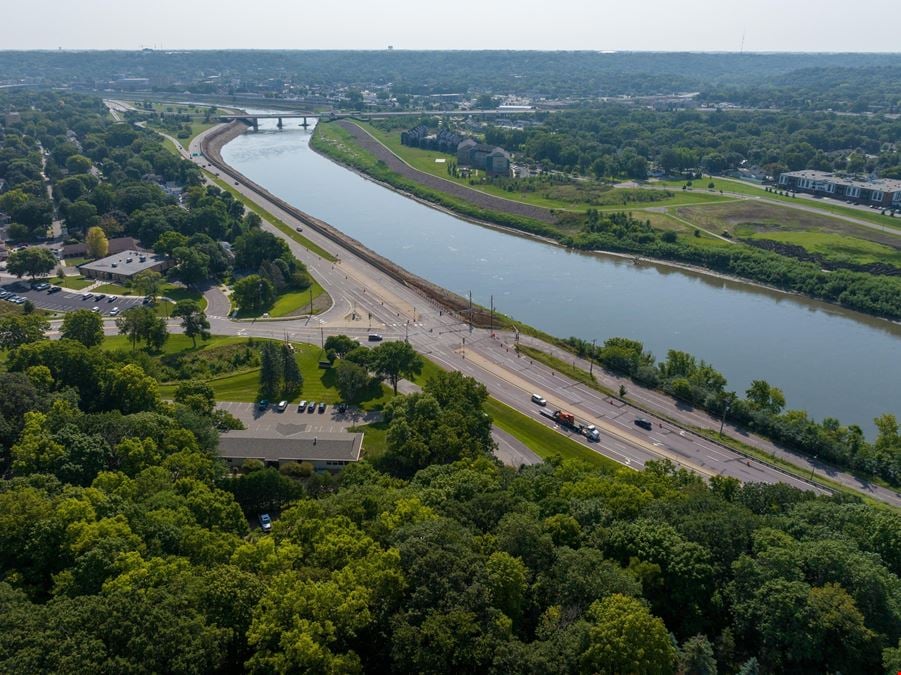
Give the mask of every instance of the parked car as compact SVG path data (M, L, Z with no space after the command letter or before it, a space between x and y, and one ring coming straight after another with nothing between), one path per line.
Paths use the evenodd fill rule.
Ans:
M99 293L101 294L97 294L93 297L98 301L103 299L107 296L105 294Z
M88 300L93 298L91 297L93 297L91 293L84 293L82 296L82 301Z
M56 286L50 286L50 287L47 291L48 294L53 294L63 291L62 287Z
M100 307L96 306L95 306L93 307L92 307L91 311L95 313L100 313Z
M258 409L260 410L264 410L268 409L269 404L268 400L264 399L261 399L258 403Z
M113 295L109 295L111 296L108 296L107 301L109 303L113 303L117 301L118 299L118 297Z
M288 401L286 400L281 400L277 405L277 411L279 412L283 412L287 409L288 405Z
M303 399L298 405L297 410L299 412L303 412L306 410L307 404L307 400Z
M114 307L109 311L110 316L116 316L120 313L120 309L118 307Z
M266 513L262 513L259 517L260 526L262 531L266 533L271 532L272 526L272 522L270 516Z
M347 410L347 404L342 402L336 406L336 408L337 412L342 414L346 412Z
M315 401L311 401L308 406L307 411L310 413L314 412L317 406L317 404Z
M644 418L637 418L634 422L635 425L647 430L651 430L653 425L650 421Z
M320 402L318 407L318 411L320 414L325 412L327 407L326 403L322 402Z

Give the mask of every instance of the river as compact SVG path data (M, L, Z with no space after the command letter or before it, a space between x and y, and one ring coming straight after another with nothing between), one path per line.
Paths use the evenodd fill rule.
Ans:
M221 152L226 162L279 197L324 220L416 274L465 296L471 291L475 302L488 307L492 294L497 310L560 337L577 336L588 340L622 336L640 340L661 360L670 348L687 351L712 364L727 377L730 389L742 393L753 379L763 379L783 389L789 408L806 409L814 418L835 417L845 424L859 424L870 438L876 431L871 419L887 411L901 417L901 326L798 297L664 265L635 264L613 256L576 252L466 222L395 193L323 158L308 147L311 132L298 128L293 120L280 132L274 120L264 120L258 133L250 132L229 143Z

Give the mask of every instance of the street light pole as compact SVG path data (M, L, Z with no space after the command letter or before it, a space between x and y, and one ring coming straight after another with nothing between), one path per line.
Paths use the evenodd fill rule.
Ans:
M596 339L592 339L592 343L593 347L592 351L590 353L590 366L589 375L593 377L593 360L596 347Z

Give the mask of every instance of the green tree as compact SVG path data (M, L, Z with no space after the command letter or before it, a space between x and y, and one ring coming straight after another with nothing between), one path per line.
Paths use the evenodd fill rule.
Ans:
M395 394L397 394L397 386L400 379L417 375L422 370L423 360L407 342L392 341L383 343L373 350L373 368L381 379L387 379L392 386Z
M521 560L503 551L499 551L491 554L485 564L485 571L492 604L507 615L516 625L520 621L525 599L528 576L528 570Z
M133 277L132 284L133 288L141 295L149 299L154 305L160 293L162 288L162 275L154 270L145 270L138 273Z
M27 343L33 343L44 339L51 324L41 315L33 314L25 315L12 315L0 317L0 348L7 349L13 349Z
M194 300L186 299L177 302L171 316L182 319L182 326L184 334L192 339L193 346L196 348L196 340L198 336L203 340L209 340L211 336L210 329L210 324L204 312L200 309L198 304Z
M661 620L653 616L639 600L626 596L616 594L590 605L586 617L589 622L588 645L581 657L582 668L586 671L600 673L634 673L663 674L675 672L676 652L665 626Z
M20 278L24 275L28 275L33 279L37 276L44 276L54 269L57 263L56 258L49 249L41 247L29 247L18 251L11 252L7 260L7 271Z
M256 274L251 274L237 281L233 288L233 298L242 312L253 315L259 314L271 306L275 298L275 289L270 281Z
M286 343L281 346L281 358L283 363L282 378L282 396L290 399L299 394L303 386L303 377L296 359L294 350L290 348Z
M174 400L178 403L185 405L200 413L208 415L212 414L216 404L214 391L210 385L204 382L194 380L190 380L179 383L174 395Z
M785 407L785 399L781 390L770 385L765 380L754 380L746 392L746 397L753 409L763 411L773 415L777 414Z
M157 315L151 308L141 306L131 308L125 311L116 318L116 324L120 334L126 335L130 341L134 350L139 342L145 342L149 348L159 351L168 337L165 320Z
M195 248L186 246L181 246L174 249L172 253L175 263L174 275L186 284L196 284L209 278L210 274L210 257L201 251Z
M90 171L92 164L89 158L82 155L76 154L70 156L66 161L66 167L70 174L86 173Z
M103 258L108 254L109 246L107 236L102 228L95 226L88 229L85 238L86 251L88 256L92 258Z
M169 230L161 234L153 246L155 252L171 256L176 248L184 247L188 245L188 237L181 233L173 230Z
M65 207L64 213L67 229L73 234L88 231L99 221L96 205L84 200L79 200Z
M343 358L346 354L360 346L356 340L346 335L335 335L327 337L324 344L325 351L333 351L339 358Z
M103 320L99 314L86 309L81 309L68 313L64 316L61 331L61 338L78 341L88 347L96 346L102 343L104 337Z
M104 393L110 408L120 410L126 414L152 410L156 409L160 402L157 381L145 373L138 365L128 364L116 370L108 371L104 387Z
M679 671L681 675L716 675L717 671L716 661L712 645L705 635L696 635L683 643L679 655Z
M358 398L369 386L370 378L369 372L364 367L349 361L342 359L335 365L336 386L340 395L342 400L349 403L357 402Z
M282 388L284 361L277 345L268 341L262 344L261 352L259 380L259 396L263 399L274 399Z

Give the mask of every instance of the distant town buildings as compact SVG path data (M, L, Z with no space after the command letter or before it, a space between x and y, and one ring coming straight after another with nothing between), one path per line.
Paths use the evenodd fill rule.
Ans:
M830 197L859 204L876 205L886 208L901 208L901 180L885 179L859 179L842 177L828 172L812 170L781 173L777 184L784 189Z
M466 139L458 145L456 153L458 165L485 171L488 175L497 176L510 176L510 154L499 147L478 143L472 139Z
M401 133L401 143L408 146L443 152L456 155L458 166L481 170L492 176L509 176L511 167L509 154L503 148L479 143L471 138L466 138L456 133L446 129L434 130L422 124Z

